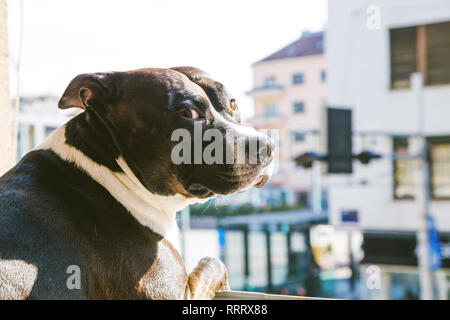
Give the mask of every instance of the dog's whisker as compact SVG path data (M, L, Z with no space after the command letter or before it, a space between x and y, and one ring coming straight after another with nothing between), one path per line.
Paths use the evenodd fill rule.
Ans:
M209 201L207 206L204 208L200 214L201 215L203 215L206 210L210 207L211 203L211 201Z

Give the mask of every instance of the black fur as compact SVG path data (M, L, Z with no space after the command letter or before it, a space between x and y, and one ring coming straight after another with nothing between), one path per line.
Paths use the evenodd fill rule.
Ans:
M148 228L141 225L101 186L73 165L62 160L51 151L40 150L31 152L22 159L19 164L0 179L0 258L4 260L22 260L38 267L38 277L28 298L33 299L127 299L150 298L183 298L186 274L180 257L168 243ZM180 282L167 282L164 287L155 287L155 283L149 283L147 290L139 291L136 287L140 279L157 265L156 272L169 273L180 278ZM65 272L70 265L78 265L81 269L82 282L81 289L69 290L65 283L70 275Z
M29 153L12 169L0 178L0 280L5 279L15 286L29 285L32 289L30 294L25 296L20 291L4 292L0 282L0 296L5 293L8 298L65 299L145 299L180 298L189 296L188 278L180 255L169 242L148 228L143 226L100 184L95 181L74 164L63 160L51 150L38 150ZM179 112L188 102L198 108L205 118L203 130L215 126L223 131L230 124L237 125L240 121L239 111L233 113L229 106L230 97L222 85L212 80L195 68L182 67L171 69L142 69L128 72L85 74L76 77L69 85L59 103L60 108L79 107L86 110L70 121L65 128L65 143L80 151L91 160L116 172L122 172L116 161L122 156L139 180L150 192L160 195L181 195L193 198L199 187L216 194L228 194L253 181L261 168L244 165L245 174L235 165L175 165L171 160L171 149L177 143L170 140L174 129L185 128L193 134L194 120L182 117ZM37 267L37 279L23 278L23 270L10 265L6 271L1 262L17 260ZM65 272L71 264L81 267L81 289L70 290L65 283L70 275ZM228 120L217 124L210 108L210 104Z

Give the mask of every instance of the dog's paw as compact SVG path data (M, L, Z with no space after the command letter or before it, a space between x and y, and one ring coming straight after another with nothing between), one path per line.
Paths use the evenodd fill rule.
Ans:
M228 277L228 272L226 267L224 263L220 260L216 258L212 257L204 257L198 262L198 267L200 267L212 277L218 277L219 282L216 290L229 290Z
M204 257L199 262L196 267L189 276L189 283L193 299L212 299L215 295L215 291L230 290L228 282L228 273L225 265L219 259L211 257Z

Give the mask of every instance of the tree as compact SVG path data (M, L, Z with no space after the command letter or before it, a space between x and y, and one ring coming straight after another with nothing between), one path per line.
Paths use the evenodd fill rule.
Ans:
M12 142L12 123L11 119L12 113L11 103L9 91L9 72L8 47L7 24L6 0L0 0L0 176L13 166L15 157Z

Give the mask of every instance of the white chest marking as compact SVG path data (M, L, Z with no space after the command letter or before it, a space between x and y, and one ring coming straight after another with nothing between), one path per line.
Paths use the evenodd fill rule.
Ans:
M35 149L52 150L64 160L73 163L79 168L88 174L94 180L101 185L118 201L143 225L148 227L153 231L164 237L174 245L179 251L179 245L178 228L176 222L176 212L193 203L201 202L202 200L195 198L187 198L181 195L165 196L157 195L152 193L145 188L134 174L122 157L119 157L116 161L124 173L114 172L106 167L95 162L79 150L65 143L65 125L55 131L45 142Z

